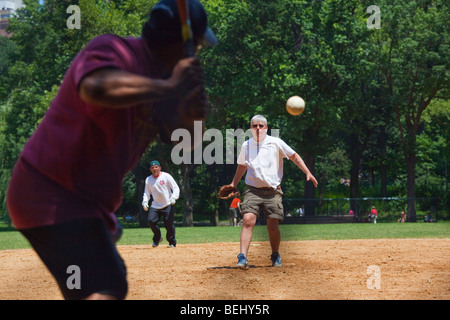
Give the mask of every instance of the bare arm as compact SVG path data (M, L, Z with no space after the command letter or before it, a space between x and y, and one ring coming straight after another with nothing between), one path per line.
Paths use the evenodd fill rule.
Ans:
M241 179L242 177L245 173L247 169L247 167L242 165L238 165L235 175L231 184L232 185L236 187Z
M115 69L101 69L88 75L81 81L79 91L82 100L88 103L102 107L119 108L125 108L135 104L143 103L148 101L160 99L170 95L173 90L165 81L155 80L138 75Z
M116 69L99 69L86 76L80 83L79 92L81 97L85 102L103 107L118 108L125 108L133 105L156 100L178 97L182 98L191 95L204 87L204 75L199 61L195 58L181 59L173 70L171 77L167 80L155 79L139 75Z
M309 181L311 180L313 183L316 188L318 183L315 177L313 176L309 170L301 157L296 153L288 159L290 159L292 161L306 174L306 180Z

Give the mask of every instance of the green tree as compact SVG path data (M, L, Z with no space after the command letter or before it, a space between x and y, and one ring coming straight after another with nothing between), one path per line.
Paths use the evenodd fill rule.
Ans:
M392 4L388 1L383 1L379 4L382 14L381 29L374 33L373 39L378 47L376 62L379 66L384 76L384 84L387 88L390 96L390 103L395 111L407 173L407 194L408 200L407 221L416 221L416 186L417 136L422 120L423 113L437 95L449 87L450 76L449 69L450 64L449 5L447 1L403 1ZM444 98L449 99L447 94Z
M450 129L449 125L450 119L450 102L438 99L431 102L429 107L424 112L422 118L423 121L418 133L417 140L417 150L416 191L418 197L428 197L432 198L439 197L439 203L434 203L431 205L437 206L441 209L447 208L446 214L448 215L449 201L450 196L448 186L448 160L450 156L449 139L450 141ZM422 210L429 210L429 208L422 208Z
M0 86L0 101L6 100L9 93L8 87L4 84L8 82L8 74L9 70L14 63L19 52L16 44L12 40L7 37L0 37L0 83L2 83L2 86Z
M2 121L0 128L0 168L2 176L0 180L0 200L5 211L4 200L10 173L17 158L25 143L33 132L47 109L56 93L65 73L73 58L81 48L85 46L90 39L101 33L115 33L123 36L140 34L144 17L148 15L150 6L147 1L144 7L144 1L121 1L122 8L118 9L114 2L80 0L71 3L79 6L81 13L81 29L69 29L66 22L70 15L66 12L69 2L50 0L41 5L35 0L24 0L25 7L17 10L17 15L10 19L8 30L14 34L10 39L0 38L1 56L0 68L1 72L0 79L2 83L0 91L0 113ZM134 12L139 8L146 12Z
M403 1L392 4L385 0L377 3L381 11L381 29L369 29L367 25L369 1L352 1L334 0L314 1L204 0L210 24L220 40L216 47L207 47L198 54L205 67L207 87L212 109L206 123L208 128L219 128L224 138L226 129L248 129L250 117L260 112L268 117L270 129L280 129L280 137L296 149L319 179L320 195L337 190L333 181L347 170L351 178L350 198L369 192L359 185L361 172L370 177L372 186L380 177L380 195L432 196L439 193L442 206L448 205L448 189L442 190L448 157L448 114L443 111L448 105L449 67L448 2L437 0ZM158 0L81 0L69 2L79 6L81 13L81 29L68 29L66 25L68 2L52 0L40 5L34 0L24 0L25 5L11 21L12 38L0 38L0 200L4 209L4 196L11 170L22 147L41 119L55 94L72 59L92 38L103 33L113 33L123 36L138 36L152 6ZM235 164L175 166L170 160L171 146L165 146L156 141L149 148L138 167L126 177L123 212L140 205L145 177L149 174L148 161L159 158L165 169L173 175L183 189L177 208L183 211L185 225L193 225L194 214L210 215L211 224L217 224L219 214L227 214L227 204L213 196L218 186L230 182L235 172ZM283 191L287 197L315 198L317 192L292 163L287 162L283 182ZM306 101L305 113L297 117L287 115L284 102L292 95L301 95ZM409 201L409 221L415 220L415 204ZM146 225L145 214L140 208L141 225ZM234 160L240 150L234 141ZM309 206L306 214L314 214L314 206Z
M247 128L250 117L255 114L262 113L268 117L270 127L280 129L281 138L285 140L300 152L310 170L314 173L316 155L325 153L333 142L330 138L335 130L339 118L335 102L347 92L338 92L339 81L348 75L345 71L345 64L353 63L356 59L342 59L342 53L354 50L353 38L347 35L354 33L355 22L354 9L356 2L338 1L311 2L305 1L272 1L268 2L254 1L216 1L212 17L213 24L217 30L220 44L204 56L207 73L213 75L210 79L211 86L210 95L213 108L212 120L223 125ZM299 117L290 117L285 110L285 101L292 95L301 95L306 101L306 111ZM305 183L305 198L313 198L315 190L310 183ZM314 207L306 209L306 214L314 214Z

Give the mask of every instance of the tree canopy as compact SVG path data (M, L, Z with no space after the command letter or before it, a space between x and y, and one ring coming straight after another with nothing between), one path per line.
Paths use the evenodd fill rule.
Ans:
M303 0L202 0L209 16L209 23L219 39L218 46L204 48L198 55L204 66L211 111L206 123L207 128L217 128L226 138L226 130L248 129L250 118L257 113L268 117L269 129L279 129L279 136L301 155L320 183L316 191L294 164L285 161L283 189L286 198L358 197L362 196L383 197L403 196L408 198L408 220L416 221L416 197L437 197L442 209L450 207L447 172L449 155L449 65L450 61L449 2L441 0L378 1L378 25L374 28L370 1L342 0L307 1ZM67 28L68 2L51 0L42 5L36 0L24 0L25 7L10 19L9 29L13 37L0 39L0 213L6 216L5 195L11 171L24 144L35 129L56 93L66 71L75 55L95 36L106 33L114 33L123 36L139 36L154 0L70 1L80 9L80 28ZM138 167L124 179L124 202L120 213L133 213L139 211L145 177L149 174L148 163L155 157L184 187L179 207L183 207L186 225L192 225L193 214L211 215L211 224L217 223L217 215L228 208L214 196L220 185L231 182L236 165L227 162L209 164L175 165L170 158L171 148L156 141L149 148ZM306 102L305 112L299 116L290 116L285 110L285 102L291 95L300 95ZM350 179L350 187L342 189L341 178ZM234 142L234 159L241 147ZM316 209L312 205L306 213L313 215ZM224 145L223 156L230 151ZM207 147L210 141L204 141L203 148Z

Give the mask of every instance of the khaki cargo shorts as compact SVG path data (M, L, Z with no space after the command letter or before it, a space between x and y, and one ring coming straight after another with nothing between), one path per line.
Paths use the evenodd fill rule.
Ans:
M241 210L242 214L249 213L253 213L259 217L260 212L263 211L265 218L273 218L278 220L283 221L284 217L284 213L282 201L282 197L283 193L281 188L273 189L267 189L255 188L247 185L247 187L243 194L243 200L241 203Z

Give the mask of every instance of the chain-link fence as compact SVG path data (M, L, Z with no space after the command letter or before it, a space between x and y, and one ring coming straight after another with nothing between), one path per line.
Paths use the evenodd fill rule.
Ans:
M408 198L389 197L387 198L334 198L312 199L283 199L285 215L285 219L283 223L288 224L317 223L342 223L365 222L371 222L369 215L373 206L377 211L377 222L401 222L402 212L407 213L407 208ZM439 203L438 198L415 198L416 208L416 221L421 222L429 218L428 222L437 222L442 219L450 219L448 208L439 208ZM0 229L7 230L12 228L11 221L6 210L0 210ZM262 214L258 224L265 224Z
M377 211L377 222L393 222L397 221L402 222L402 212L407 215L408 198L392 197L372 198L334 198L312 199L284 199L283 202L285 213L285 223L300 223L327 222L331 223L336 222L371 222L370 214L373 208ZM438 205L438 198L414 198L416 206L416 221L437 222L444 214L440 213Z

